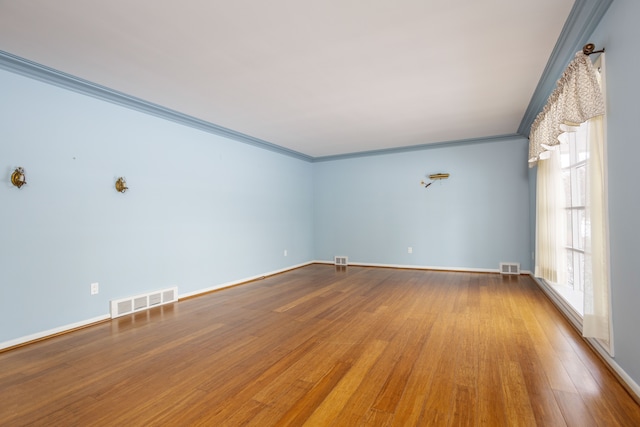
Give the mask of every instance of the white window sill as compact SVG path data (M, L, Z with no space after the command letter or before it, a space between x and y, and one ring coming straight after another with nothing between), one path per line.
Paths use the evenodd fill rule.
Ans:
M568 286L564 285L561 285L550 282L547 281L551 288L568 303L575 312L582 318L583 314L583 308L584 294L583 292L574 290Z

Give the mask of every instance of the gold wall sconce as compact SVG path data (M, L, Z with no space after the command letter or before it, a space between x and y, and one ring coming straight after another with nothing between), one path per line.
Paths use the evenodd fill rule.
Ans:
M437 174L433 174L429 175L429 179L432 181L427 183L423 180L419 183L426 188L427 188L435 181L449 178L449 173L435 173Z
M125 193L128 189L126 182L124 178L125 177L119 177L116 181L115 186L116 190L121 193Z
M26 177L24 169L21 167L17 167L11 176L11 181L13 185L19 188L20 188L27 183L26 181Z

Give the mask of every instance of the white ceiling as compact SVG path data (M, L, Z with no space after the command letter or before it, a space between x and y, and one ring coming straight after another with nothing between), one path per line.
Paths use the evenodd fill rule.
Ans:
M262 140L314 157L509 134L515 134L572 6L574 0L326 0L310 2L295 0L184 0L55 0L0 1L0 50Z

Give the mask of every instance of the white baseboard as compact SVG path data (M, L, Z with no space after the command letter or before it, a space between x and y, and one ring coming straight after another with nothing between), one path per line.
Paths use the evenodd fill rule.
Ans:
M377 267L386 268L409 269L429 270L446 271L468 272L489 273L499 273L500 271L498 268L494 269L472 268L454 267L438 267L432 266L412 265L392 264L370 263L355 262L350 260L348 264L350 266ZM312 263L329 264L334 264L334 261L322 260L317 260Z
M71 324L66 325L52 329L21 337L0 343L0 350L16 346L49 337L68 331L86 326L95 323L110 319L111 315L107 314L106 314Z
M310 261L308 262L302 263L266 273L264 273L249 277L224 283L213 285L213 286L195 291L182 294L179 295L179 299L188 298L233 286L234 286L251 281L262 278L285 272L291 270L306 266L314 263L314 261Z
M628 390L635 394L636 401L640 401L640 387L615 360L602 345L598 340L591 338L585 338L601 358L618 376L620 380L624 382ZM554 292L549 288L547 284L539 280L529 271L530 276L545 294L549 297L552 302L563 314L577 331L582 335L582 322L578 315Z
M0 350L16 346L45 338L110 319L110 314L105 314L93 318L47 330L0 343ZM315 260L258 275L216 285L200 290L179 295L179 299L190 297L202 294L281 273L316 263L323 264L333 264L333 261L321 260ZM635 395L640 399L640 387L617 363L607 352L596 339L587 339L601 357ZM349 262L352 266L359 266L410 269L491 273L499 273L499 269L485 269L450 267L436 267L408 265ZM577 330L581 331L582 325L580 320L566 304L558 298L556 294L549 290L547 286L536 279L530 271L522 271L523 274L529 274L535 282Z
M612 357L607 353L606 349L604 349L598 340L590 338L586 338L586 339L598 353L602 358L604 362L608 364L611 369L618 375L620 380L624 382L630 391L634 393L637 402L640 402L640 385L636 383Z
M563 299L555 292L543 281L539 280L530 272L529 274L532 279L547 296L552 302L563 314L576 330L581 334L582 332L582 320L579 314Z
M50 337L95 323L111 319L111 314L105 314L93 318L62 326L52 329L21 337L0 343L0 350ZM209 288L203 289L185 294L179 295L179 299L206 293L215 290L236 285L253 280L269 276L302 267L313 263L313 261L308 262L288 267L278 270L261 274L255 276L213 286Z

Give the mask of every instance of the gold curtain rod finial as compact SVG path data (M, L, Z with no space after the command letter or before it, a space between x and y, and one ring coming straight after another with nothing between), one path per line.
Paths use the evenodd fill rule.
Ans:
M11 182L12 184L20 189L21 187L27 183L26 181L26 177L24 169L21 167L17 167L14 171L11 176Z
M583 53L588 56L594 53L602 53L606 50L604 48L600 50L596 51L595 49L595 45L593 43L589 43L585 45L584 46L582 50Z

